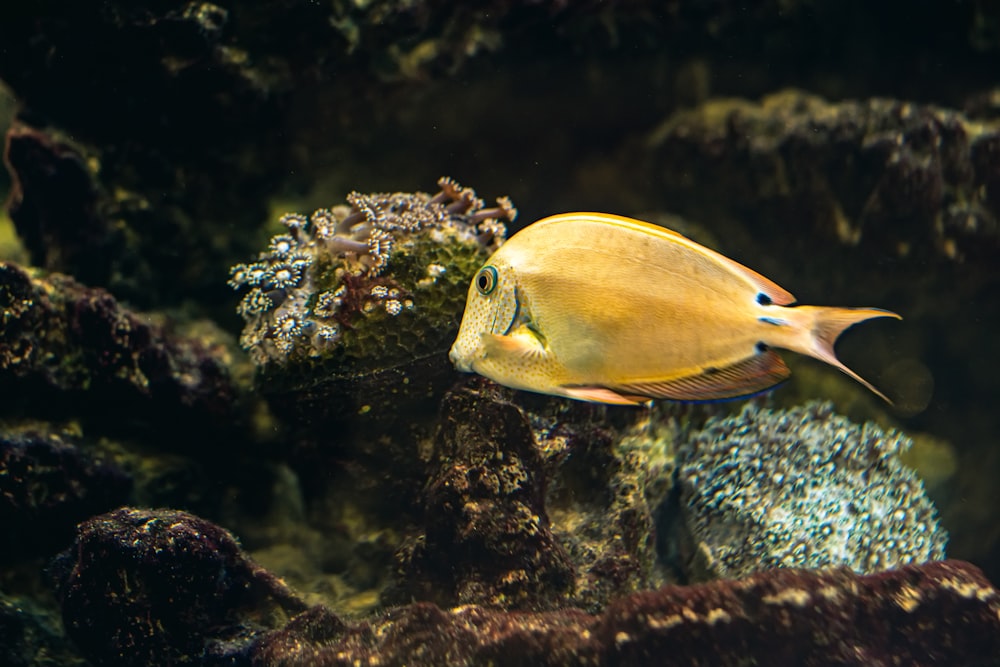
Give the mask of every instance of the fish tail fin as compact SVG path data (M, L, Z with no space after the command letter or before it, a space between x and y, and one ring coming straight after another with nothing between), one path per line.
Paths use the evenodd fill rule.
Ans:
M818 359L838 369L864 386L892 406L892 401L884 394L838 359L834 350L835 343L842 333L853 325L875 318L887 318L902 319L900 315L887 310L872 308L847 308L812 306L796 306L787 309L792 317L788 318L799 324L788 347L795 351Z

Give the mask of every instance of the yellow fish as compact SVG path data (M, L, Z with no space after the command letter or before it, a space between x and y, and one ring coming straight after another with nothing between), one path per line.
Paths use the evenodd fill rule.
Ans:
M763 391L786 379L791 373L774 348L786 349L817 358L839 369L888 402L888 398L837 359L832 346L842 332L854 324L873 318L901 316L885 310L870 308L840 308L796 305L793 295L756 272L673 231L649 223L610 214L580 212L556 215L533 223L504 243L473 278L458 336L450 351L450 358L458 370L478 373L512 388L610 404L637 404L660 398L695 401L735 398Z

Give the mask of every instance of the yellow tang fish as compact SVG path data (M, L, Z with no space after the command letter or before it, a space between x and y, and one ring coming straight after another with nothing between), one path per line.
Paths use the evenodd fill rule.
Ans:
M458 370L475 372L512 388L612 404L636 404L659 398L693 401L735 398L766 390L787 378L791 372L773 348L783 348L817 358L843 371L885 400L884 395L838 360L832 347L841 333L852 325L873 318L900 316L882 309L796 306L794 296L758 273L671 230L637 220L602 213L568 213L545 218L521 230L499 248L473 278L458 336L449 353Z

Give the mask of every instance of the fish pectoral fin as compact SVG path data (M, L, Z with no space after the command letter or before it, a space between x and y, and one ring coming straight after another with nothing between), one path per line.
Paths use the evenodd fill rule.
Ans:
M559 388L563 395L577 400L618 405L638 405L648 402L649 398L641 396L626 396L606 387L594 386L564 386Z
M547 353L544 343L535 332L527 327L522 326L505 335L486 333L482 334L483 344L487 356L514 356L527 361L538 361L545 357Z
M622 384L610 387L613 391L631 397L641 396L682 401L704 401L733 399L748 396L770 388L789 378L790 372L780 356L772 350L768 349L730 366L669 380Z

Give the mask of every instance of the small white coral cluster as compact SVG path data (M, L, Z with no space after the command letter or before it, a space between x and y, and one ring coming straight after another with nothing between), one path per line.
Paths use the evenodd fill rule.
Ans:
M681 500L688 528L714 576L739 577L774 567L800 567L815 568L846 565L861 574L944 557L947 537L918 477L899 460L899 454L910 446L910 440L897 431L885 432L872 422L859 426L834 413L830 403L812 403L791 410L771 412L748 405L736 416L712 420L679 450Z
M437 243L460 243L491 252L506 238L505 220L513 220L517 213L507 198L498 198L496 207L486 208L472 189L462 187L446 176L437 181L441 191L432 196L425 193L350 193L346 205L320 209L308 217L293 212L280 218L287 231L271 238L268 249L253 262L232 267L228 285L245 293L237 311L247 321L240 342L257 364L293 356L317 357L341 339L343 328L352 325L351 318L380 309L392 317L417 307L412 290L399 283L388 269L395 251L409 248L421 237ZM438 263L428 263L422 277L412 289L428 289L449 268Z

